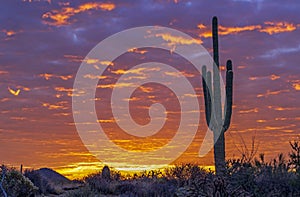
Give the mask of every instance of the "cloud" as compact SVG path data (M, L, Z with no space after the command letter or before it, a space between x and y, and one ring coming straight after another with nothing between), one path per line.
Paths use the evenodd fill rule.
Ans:
M160 33L162 34L158 34L154 35L157 37L161 37L164 40L170 42L169 44L172 46L178 44L185 45L198 44L202 44L203 42L202 40L198 39L188 39L178 36L174 36L168 33Z
M64 92L68 94L66 95L71 97L73 94L73 89L72 88L58 87L53 88L58 92L62 92L63 93ZM56 97L59 98L63 95L61 94L56 94Z
M6 29L2 30L3 34L4 32L6 36L9 37L10 37L18 33L19 32L17 32L13 30L7 30Z
M71 75L57 75L46 73L42 74L39 75L39 76L47 80L50 80L52 78L59 78L65 81L73 78L73 76Z
M45 23L49 25L59 26L66 25L67 25L71 23L69 20L71 17L77 14L91 10L97 10L110 11L114 9L115 9L115 4L111 3L91 2L87 3L85 3L75 8L71 7L63 7L62 9L58 10L53 10L42 15L42 19L43 18Z
M252 25L236 27L227 27L220 25L219 26L218 31L219 35L229 35L236 34L247 31L255 31L262 32L266 33L270 35L275 34L294 31L296 30L298 25L296 25L292 23L281 21L283 22L266 22L265 21L263 25L257 24L259 25ZM203 25L204 24L200 24L197 26L200 30L204 31L198 35L201 37L207 38L212 37L212 33L211 30L208 30L207 26Z
M292 81L292 85L295 90L300 91L300 80L294 80L296 81Z
M105 88L109 88L111 89L116 88L131 87L135 87L135 84L133 83L118 83L114 84L105 84L97 85L97 88L102 88L100 89Z
M292 24L293 23L283 22L271 22L269 21L264 23L266 26L258 31L263 32L270 34L270 35L278 33L286 32L290 32L295 30L297 29L296 25Z
M259 111L258 108L254 108L252 109L244 110L240 110L239 113L242 114L253 113L257 113Z
M276 80L280 78L280 76L273 74L270 76L271 81L272 80Z
M81 56L79 56L66 54L66 55L63 56L67 59L69 60L67 61L74 62L83 62L81 61L85 58Z
M218 31L219 35L224 35L235 34L246 31L252 31L254 30L261 29L261 26L259 25L254 25L239 27L227 27L219 25L219 27ZM209 38L207 37L212 37L212 32L210 31L207 31L200 33L200 37ZM207 27L200 24L200 27L198 24L198 28L201 29L207 29Z
M105 61L101 61L98 59L93 59L87 58L89 59L83 60L88 64L95 64L100 63L102 65L106 65L107 66L112 65L113 67L114 63L110 61L107 61L103 60Z
M249 77L248 79L252 81L259 80L264 80L269 79L273 81L281 78L279 77L281 76L275 75L277 74L273 74L269 76L256 77L254 76Z
M85 77L83 78L96 79L105 79L108 77L103 75L97 75L87 74L83 76Z
M60 101L62 102L59 102L55 104L46 103L42 103L42 106L48 108L50 110L57 110L61 109L63 110L68 109L68 107L64 105L68 103L64 101Z
M111 123L116 122L112 119L98 119L97 122L100 123Z
M27 2L31 3L36 2L48 2L50 5L52 2L52 0L22 0L23 2Z
M267 90L267 92L262 94L258 94L257 96L258 98L263 97L267 97L273 95L278 95L282 93L289 92L289 90L283 90L273 91Z
M144 54L148 52L147 50L144 50L136 48L132 48L127 51L130 52L141 54Z
M296 110L297 108L292 107L288 107L274 106L268 106L269 109L272 109L276 111L287 111Z
M153 92L154 88L153 90L153 87L149 87L141 86L139 88L142 92L149 93Z
M4 74L8 74L9 72L8 71L0 70L0 75Z
M291 53L300 51L300 43L298 46L294 47L282 47L270 50L264 54L260 56L263 58L272 58L277 56L283 54Z
M14 90L9 87L8 86L8 90L12 95L17 96L19 95L20 91L20 89Z

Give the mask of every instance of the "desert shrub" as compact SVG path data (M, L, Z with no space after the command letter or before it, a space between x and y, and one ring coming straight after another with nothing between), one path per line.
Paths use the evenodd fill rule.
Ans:
M65 197L93 197L97 196L97 193L96 192L92 190L90 186L86 185L86 186L80 188L73 191L70 191L65 194Z
M9 169L4 166L2 166L2 171L1 169L0 177L2 177L3 170L5 167L6 171L5 176L2 184L4 189L9 197L21 197L34 196L34 195L38 189L27 177L23 176L20 172L13 168L11 168ZM2 192L1 190L1 194L2 196Z

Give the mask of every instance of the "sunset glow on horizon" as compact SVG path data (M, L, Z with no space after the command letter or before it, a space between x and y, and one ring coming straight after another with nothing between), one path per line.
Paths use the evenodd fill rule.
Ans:
M245 144L250 150L253 136L258 147L258 153L264 153L267 161L282 153L287 156L290 150L289 142L299 138L300 134L300 27L299 2L293 1L286 4L267 1L246 0L206 1L187 0L165 1L158 0L146 1L110 1L26 0L8 1L1 7L0 22L0 163L18 168L22 163L25 169L51 168L71 179L82 178L88 174L98 172L105 164L89 152L76 129L72 108L72 97L80 96L73 87L80 64L85 63L96 71L82 76L87 80L98 80L94 98L97 121L113 143L125 150L145 153L162 148L170 142L178 130L180 118L182 117L180 103L174 92L168 86L155 83L147 83L135 89L130 97L122 100L129 103L130 115L137 125L146 125L151 122L151 106L158 102L165 108L165 113L155 117L157 122L165 120L164 126L152 135L144 137L130 135L118 125L122 117L115 118L111 106L112 90L135 87L134 80L141 81L150 76L148 73L163 74L165 78L173 79L184 77L189 80L195 90L195 94L185 94L181 100L192 98L198 99L200 106L200 118L197 132L187 150L171 164L193 163L214 170L213 149L203 158L198 154L207 130L205 118L201 75L189 62L176 52L178 46L202 45L211 55L212 45L211 18L216 15L219 20L219 33L220 71L225 81L225 66L227 58L233 61L234 80L233 91L233 111L230 129L225 133L226 151L226 159L240 157ZM155 38L163 40L170 51L148 47L131 48L113 61L106 59L87 57L88 53L101 41L124 30L142 26L169 27L189 35L192 39L172 35L167 32L152 34ZM169 65L181 72L166 71L154 64L147 69L135 66L142 63L155 61ZM96 72L104 65L108 67L102 74ZM124 74L129 74L119 83L115 84ZM191 110L187 112L193 114L199 112ZM129 171L137 170L128 166ZM92 124L86 120L85 125ZM108 47L108 51L116 50ZM123 168L126 172L126 162Z

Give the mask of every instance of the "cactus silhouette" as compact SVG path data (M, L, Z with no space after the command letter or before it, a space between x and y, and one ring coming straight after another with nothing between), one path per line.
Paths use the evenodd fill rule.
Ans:
M205 109L206 121L208 126L213 133L214 137L214 156L216 172L218 175L223 174L225 167L225 142L224 133L229 129L232 112L233 88L233 78L232 63L229 59L226 64L226 85L225 89L226 93L225 105L222 111L221 96L220 78L219 69L219 62L218 39L218 24L217 17L213 17L212 24L213 48L213 54L214 64L212 72L207 71L206 65L202 67L202 81L203 89L205 104Z

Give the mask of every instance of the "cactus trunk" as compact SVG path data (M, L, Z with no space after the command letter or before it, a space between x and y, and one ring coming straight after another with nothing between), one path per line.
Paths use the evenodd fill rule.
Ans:
M218 31L218 24L217 17L213 17L212 24L213 46L213 57L214 61L213 72L207 71L204 65L202 69L202 74L203 78L202 80L204 96L205 103L205 107L206 121L209 128L213 131L214 137L214 155L216 174L220 175L224 173L225 169L225 138L224 134L230 126L231 114L232 114L233 80L232 63L229 59L226 64L227 71L226 72L226 99L224 109L222 109L221 98L220 78L219 71Z

